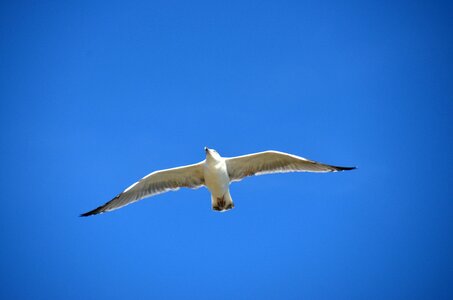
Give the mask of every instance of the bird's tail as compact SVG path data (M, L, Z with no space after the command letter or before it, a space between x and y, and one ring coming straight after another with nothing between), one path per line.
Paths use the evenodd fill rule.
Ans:
M213 195L211 195L212 205L212 209L218 211L223 212L234 208L234 204L229 191L228 191L221 197L217 197Z

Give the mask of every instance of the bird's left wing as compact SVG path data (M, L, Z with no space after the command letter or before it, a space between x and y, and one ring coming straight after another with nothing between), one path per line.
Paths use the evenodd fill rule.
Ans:
M354 167L341 167L324 164L313 161L294 155L276 151L267 151L225 159L229 176L231 181L238 181L248 176L274 173L297 172L332 172L355 169Z
M88 216L102 213L114 210L145 198L172 190L176 190L182 187L186 187L194 189L204 185L203 162L201 162L196 164L169 169L156 171L146 176L123 191L110 201L95 209L85 213L81 214L81 216Z

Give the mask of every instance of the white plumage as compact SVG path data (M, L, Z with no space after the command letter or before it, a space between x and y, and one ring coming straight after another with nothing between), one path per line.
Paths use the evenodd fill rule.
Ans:
M290 154L276 151L268 151L228 158L222 158L215 150L205 147L206 159L200 163L174 168L152 172L123 191L110 201L95 209L81 215L87 216L111 211L148 197L172 190L177 190L182 187L195 189L205 185L211 193L212 208L217 211L225 211L233 208L234 206L229 190L229 184L234 181L238 181L248 176L276 173L293 172L332 172L355 169L355 167L338 167L320 163Z

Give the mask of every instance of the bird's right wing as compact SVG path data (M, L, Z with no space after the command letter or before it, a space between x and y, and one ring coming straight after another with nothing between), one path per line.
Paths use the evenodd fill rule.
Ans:
M172 190L176 190L181 187L198 188L204 185L203 162L201 162L196 164L164 170L156 171L146 176L123 191L110 201L99 207L83 214L80 216L89 216L114 210L122 207L142 199L158 194Z
M354 167L341 167L324 164L313 161L294 155L276 151L267 151L225 159L229 176L231 181L238 181L248 176L274 173L297 172L332 172L355 169Z

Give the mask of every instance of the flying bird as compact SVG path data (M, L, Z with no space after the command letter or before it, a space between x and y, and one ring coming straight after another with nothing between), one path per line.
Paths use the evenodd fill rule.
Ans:
M196 164L156 171L151 173L130 186L107 203L79 216L90 216L115 210L145 198L169 191L175 191L182 187L194 189L206 186L211 194L211 202L213 210L222 212L235 208L230 193L229 188L230 182L239 181L248 176L276 173L297 172L333 172L356 169L353 167L340 167L320 163L287 153L275 151L268 151L227 158L221 157L216 150L205 147L206 159Z

